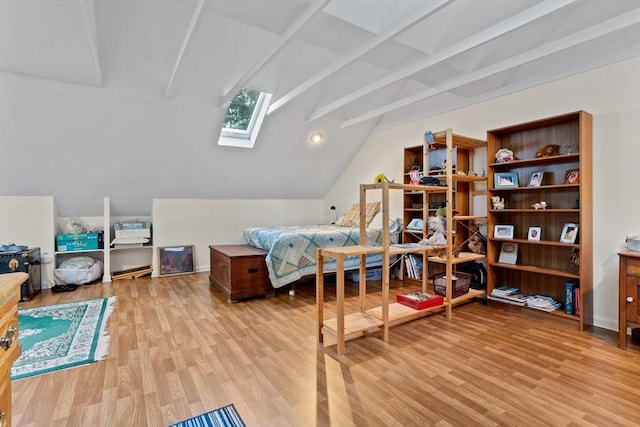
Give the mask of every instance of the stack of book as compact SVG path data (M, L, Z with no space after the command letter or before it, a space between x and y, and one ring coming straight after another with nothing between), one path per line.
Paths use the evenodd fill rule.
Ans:
M409 278L418 279L422 279L423 264L422 260L422 256L413 255L412 254L407 255L405 260L407 273Z
M527 302L527 306L531 308L549 312L561 307L563 305L554 299L550 297L546 296L538 295L528 297Z
M526 304L528 296L519 293L519 289L514 287L504 286L493 289L488 297L488 299L492 300L520 306L524 306Z

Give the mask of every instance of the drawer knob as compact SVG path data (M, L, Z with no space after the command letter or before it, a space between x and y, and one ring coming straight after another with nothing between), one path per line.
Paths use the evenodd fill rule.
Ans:
M626 299L626 300L628 303L632 303L634 301L633 297L629 296Z
M13 344L15 340L15 336L16 330L12 324L7 330L5 336L0 338L0 345L3 349L8 350Z
M2 427L4 424L4 419L5 413L4 411L0 411L0 427Z

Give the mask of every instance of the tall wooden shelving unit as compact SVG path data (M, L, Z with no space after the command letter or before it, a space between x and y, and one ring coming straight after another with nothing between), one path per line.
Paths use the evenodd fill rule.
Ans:
M455 135L449 130L436 134L436 141L446 149L447 167L444 172L447 185L441 186L386 183L360 185L360 207L366 206L367 192L381 191L382 205L383 241L382 246L366 246L365 209L361 210L360 245L334 248L321 248L317 250L317 265L316 288L318 328L318 342L323 343L325 334L336 338L338 355L344 354L346 340L361 336L367 332L381 331L383 340L387 342L390 326L412 320L444 310L448 319L452 314L452 307L484 294L484 291L471 290L466 294L453 299L452 277L456 263L484 259L484 255L461 252L454 256L462 244L456 245L456 239L462 239L462 235L453 232L455 223L474 221L481 217L470 215L471 198L470 185L487 181L483 176L454 175L452 165L454 146L459 150L468 151L485 146L485 141ZM445 201L447 208L447 244L438 246L426 245L410 245L416 241L405 242L399 245L391 245L389 237L389 190L403 191L405 200L420 200L424 209L420 211L424 222L422 237L427 235L428 208L431 198L438 198ZM411 284L419 284L423 291L434 290L428 280L430 265L444 264L447 273L445 305L417 310L389 300L389 273L390 257L394 255L405 256L410 254L422 257L424 269L421 279ZM360 256L359 309L356 313L344 313L344 259L349 256ZM366 256L378 253L383 257L381 306L366 307ZM332 319L324 320L324 258L335 258L337 262L336 285L337 316ZM452 201L454 197L453 186L455 182L466 184L463 191L457 191L460 209L464 209L460 216L454 217ZM423 149L425 164L428 164L428 146ZM471 158L467 152L466 163Z
M482 169L474 172L474 167L479 158L476 151L487 148L486 141L453 133L452 128L432 134L434 142L405 148L404 157L405 182L410 182L410 169L417 167L427 176L437 178L447 190L436 197L430 205L420 203L415 194L405 192L403 211L404 226L403 241L414 242L419 240L426 232L428 217L435 215L438 208L442 206L446 208L447 245L443 256L429 256L429 262L439 264L430 268L431 272L445 272L447 278L452 277L458 263L484 261L487 256L470 252L466 248L470 234L470 227L474 224L482 225L486 223L486 202L478 203L474 202L477 197L486 197L486 185L487 179ZM424 218L425 230L407 230L407 226L413 218ZM405 268L402 280L408 285L420 283L407 275ZM447 318L452 316L451 305L447 310ZM482 152L482 165L486 154ZM450 294L446 300L451 300Z
M504 199L505 209L495 210L488 202L488 264L488 294L496 287L504 285L516 287L524 294L539 294L552 297L561 303L565 303L564 284L570 280L579 281L580 292L579 301L580 313L568 315L561 307L547 314L574 321L582 331L592 320L592 116L583 110L567 114L488 131L488 164L489 194ZM519 244L516 264L499 263L499 256L504 240L497 239L493 234L495 225L513 225L515 231L511 242ZM494 178L497 173L509 173L517 175L519 183L517 187L496 187ZM560 242L563 226L568 223L578 224L578 236L574 243ZM513 151L515 159L507 162L496 163L494 155L502 147ZM541 240L528 240L528 229L532 226L541 227ZM579 265L577 271L569 271L568 265L574 251L579 251ZM543 178L540 186L528 186L532 173L543 172ZM548 145L556 146L556 154L537 157L538 151ZM568 171L577 171L579 179L568 182L566 178ZM541 200L547 203L546 209L536 209L532 206Z

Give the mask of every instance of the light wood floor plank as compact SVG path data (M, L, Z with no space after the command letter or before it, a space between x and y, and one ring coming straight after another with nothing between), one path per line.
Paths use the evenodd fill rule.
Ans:
M208 273L181 276L122 280L107 284L84 285L69 293L42 292L34 300L20 304L19 308L112 296L117 296L116 308L107 325L112 345L105 361L13 382L13 426L74 426L163 427L233 402L248 426L637 426L640 419L640 347L633 343L628 351L617 348L617 334L597 329L581 333L574 326L552 318L505 309L490 308L477 301L455 308L451 321L440 313L391 328L388 344L375 334L349 341L344 356L336 356L335 347L316 344L315 283L311 280L297 284L295 297L288 295L287 289L277 290L275 297L250 299L232 305L208 283ZM335 284L330 276L326 281L325 319L335 312ZM356 286L347 283L346 310L357 310ZM379 304L379 282L369 285L367 305ZM392 288L394 294L402 290L396 282Z

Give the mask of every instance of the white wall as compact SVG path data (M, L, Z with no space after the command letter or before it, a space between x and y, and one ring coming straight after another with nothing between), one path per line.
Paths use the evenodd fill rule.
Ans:
M362 147L325 198L325 205L346 205L357 199L359 183L371 181L376 174L383 172L400 183L402 181L403 147L421 144L424 131L429 130L437 131L452 128L455 133L484 139L488 130L584 109L593 115L593 131L594 263L593 267L594 289L594 325L617 331L618 300L618 252L625 248L624 241L628 234L640 231L640 71L640 56L622 62L430 118L374 133ZM399 194L392 199L391 216L401 216L402 201Z
M241 244L243 230L248 227L260 226L299 225L326 223L323 216L321 200L222 200L200 199L155 199L153 203L152 211L154 236L153 235L154 246L170 246L195 245L196 271L209 271L209 245L220 244Z
M41 197L0 197L0 244L14 243L14 244L40 248L43 265L41 269L43 287L50 287L53 283L53 264L52 264L54 248L55 218L54 198L49 196Z

